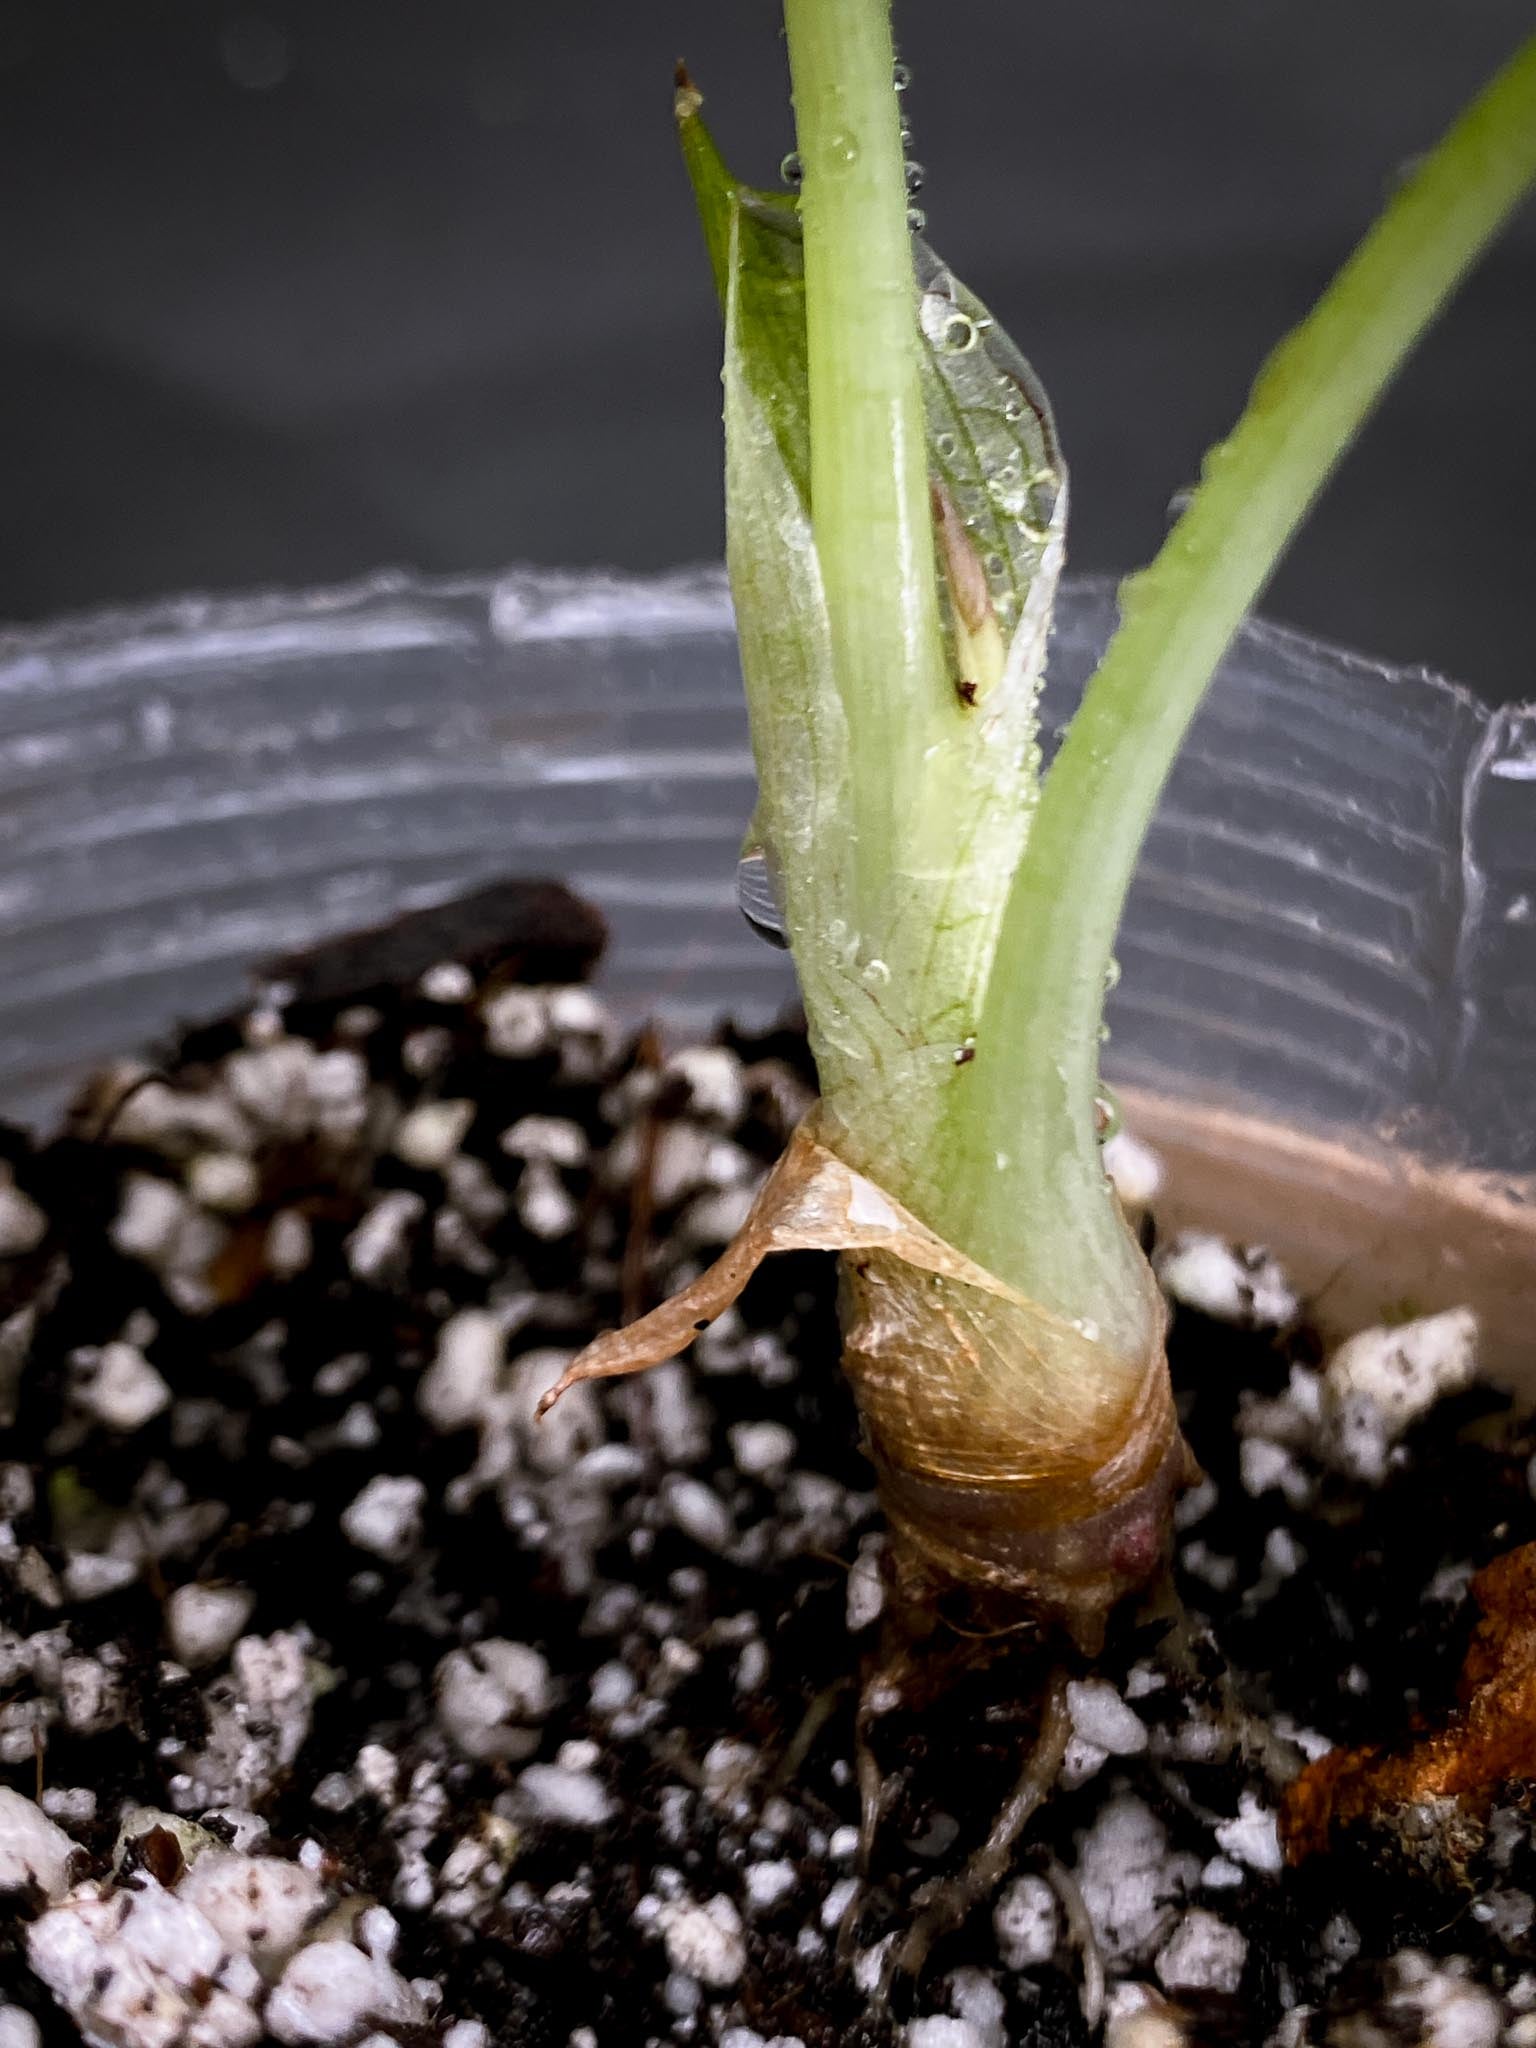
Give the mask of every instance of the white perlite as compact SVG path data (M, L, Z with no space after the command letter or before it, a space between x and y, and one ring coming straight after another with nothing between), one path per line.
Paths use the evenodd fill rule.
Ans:
M41 2048L42 2040L41 2032L34 2018L20 2006L4 2005L0 2007L0 2048Z
M417 1394L418 1409L437 1430L444 1433L471 1425L484 1417L494 1400L503 1360L506 1336L502 1319L490 1310L470 1308L453 1315L440 1329L436 1356L420 1382Z
M881 1563L883 1544L879 1536L861 1538L859 1552L848 1574L845 1603L846 1624L850 1633L858 1633L869 1627L880 1617L885 1605L885 1587Z
M748 1864L745 1873L745 1886L748 1905L756 1912L771 1912L793 1893L799 1880L794 1864L784 1858Z
M1466 1977L1467 1963L1457 1956L1438 1962L1418 1951L1407 1948L1392 1958L1392 1970L1399 1983L1386 2001L1413 2029L1418 2048L1497 2048L1502 2030L1502 2016L1498 1999Z
M1269 1490L1279 1490L1291 1505L1300 1506L1311 1492L1311 1485L1298 1461L1286 1447L1262 1435L1246 1437L1240 1444L1239 1467L1241 1484L1250 1497L1257 1498Z
M933 2015L909 2021L904 2034L905 2048L989 2048L986 2039L971 2022L963 2018Z
M108 1233L113 1245L122 1255L155 1267L170 1264L184 1229L193 1212L180 1188L157 1176L134 1170L124 1177L121 1205Z
M541 1049L547 1040L549 1031L548 996L543 990L514 985L484 1000L481 1006L481 1016L488 1050L497 1057L513 1059L527 1058Z
M734 1533L729 1512L717 1493L703 1481L673 1473L663 1483L663 1499L673 1525L705 1549L718 1552L728 1547Z
M1111 1181L1123 1207L1133 1212L1148 1208L1162 1187L1164 1176L1163 1162L1159 1154L1123 1127L1111 1136L1102 1147L1101 1158L1104 1169Z
M1109 1760L1109 1753L1075 1732L1069 1738L1064 1752L1060 1775L1060 1782L1067 1791L1076 1790L1091 1780Z
M559 1349L541 1348L522 1353L508 1370L504 1397L496 1404L487 1425L487 1440L500 1431L508 1449L517 1442L528 1464L537 1472L553 1476L564 1472L603 1441L606 1431L604 1415L593 1387L580 1384L571 1387L552 1411L542 1419L537 1419L538 1402L561 1375L573 1354Z
M727 1435L736 1467L746 1477L763 1478L787 1469L793 1460L797 1446L794 1434L782 1424L772 1421L739 1422L729 1428Z
M307 1269L313 1257L313 1236L308 1219L301 1210L286 1207L273 1216L267 1230L264 1248L266 1263L273 1274L282 1278L291 1278Z
M457 1005L467 1003L475 992L474 978L467 966L458 961L446 960L435 964L423 973L417 985L418 993L424 1001L444 1005Z
M31 1801L8 1787L0 1787L0 1894L17 1891L35 1883L49 1898L58 1899L68 1888L70 1862L77 1852L75 1842Z
M481 1760L519 1761L532 1755L539 1745L538 1727L554 1705L548 1664L540 1652L528 1645L490 1637L471 1647L450 1652L438 1666L435 1676L438 1719L463 1754Z
M340 1525L349 1542L392 1563L408 1557L419 1541L426 1498L425 1484L414 1476L374 1475L341 1515Z
M1159 1980L1168 1992L1205 1991L1234 1994L1239 1990L1247 1952L1245 1936L1210 1912L1196 1908L1184 1913L1175 1931L1156 1957L1155 1970Z
M1135 1755L1145 1750L1148 1743L1147 1728L1112 1685L1103 1680L1069 1681L1066 1690L1067 1709L1074 1730L1083 1740L1110 1755Z
M1132 1794L1123 1794L1106 1803L1080 1841L1076 1876L1095 1932L1108 1960L1134 1962L1145 1958L1167 1936L1177 1916L1179 1895L1197 1883L1201 1860L1192 1855L1170 1852L1166 1831L1148 1806Z
M970 2025L987 2048L1007 2048L1005 2017L1007 2000L988 1972L969 1964L956 1969L951 1975L949 1985L950 2003L956 2015Z
M421 1104L402 1118L394 1133L392 1150L408 1165L425 1172L444 1170L461 1145L475 1118L476 1104L470 1100L452 1099Z
M574 1169L586 1163L589 1151L588 1140L580 1125L568 1119L539 1114L528 1114L502 1133L499 1142L501 1150L509 1156L526 1161L542 1161L551 1166Z
M374 1285L384 1280L406 1260L411 1232L425 1211L423 1198L412 1190L396 1189L383 1194L370 1208L346 1241L344 1249L351 1270L358 1279Z
M187 1187L194 1201L203 1207L224 1214L240 1214L253 1207L260 1194L261 1184L259 1170L251 1159L237 1152L205 1152L194 1158L187 1170Z
M135 1345L115 1340L102 1346L94 1358L83 1352L76 1354L76 1376L73 1388L74 1401L107 1428L125 1434L139 1429L170 1405L171 1395L169 1385Z
M419 2024L428 2017L417 1993L388 1963L362 1953L346 1941L316 1942L298 1952L269 1999L266 2012L266 2030L284 2044L339 2043L351 2040L366 2022L389 2026Z
M593 1831L604 1826L613 1816L613 1803L601 1781L589 1771L561 1766L532 1764L521 1773L518 1782L519 1794L533 1817L558 1827Z
M525 1163L514 1194L514 1202L519 1219L530 1233L546 1241L555 1241L570 1234L575 1227L579 1213L576 1203L565 1187L554 1167L542 1160L531 1160Z
M1240 1793L1238 1817L1217 1826L1215 1832L1217 1842L1226 1855L1261 1873L1277 1874L1282 1870L1284 1861L1279 1839L1276 1816L1253 1793Z
M248 1589L236 1586L208 1586L192 1583L176 1588L166 1603L166 1627L172 1650L179 1661L194 1671L223 1659L244 1628L254 1608L254 1596Z
M176 1805L184 1812L225 1803L248 1809L259 1806L297 1756L309 1731L313 1698L306 1643L296 1632L278 1631L267 1637L245 1636L235 1646L230 1677L213 1681L204 1694L209 1726L204 1748L185 1756L175 1788Z
M722 1130L732 1131L741 1120L748 1104L740 1060L727 1048L699 1046L681 1050L666 1060L665 1075L683 1080L690 1093L690 1113L713 1122Z
M1027 1874L1012 1881L997 1900L993 1910L993 1924L1003 1962L1009 1970L1022 1971L1048 1964L1055 1955L1058 1940L1059 1911L1054 1892L1044 1878Z
M1284 1327L1295 1321L1300 1306L1280 1265L1261 1248L1236 1249L1224 1239L1204 1232L1184 1231L1153 1257L1160 1284L1174 1300L1212 1317L1247 1327Z
M740 1917L732 1901L721 1893L703 1904L681 1904L665 1907L659 1917L663 1930L667 1957L672 1968L713 1989L724 1989L737 1982L745 1970L747 1955Z
M759 1753L754 1745L738 1738L727 1737L718 1739L705 1753L701 1766L702 1788L709 1803L723 1811L739 1810L744 1815L746 1794L759 1768Z
M265 1973L276 1974L327 1910L331 1897L317 1875L301 1865L275 1857L250 1857L231 1850L210 1848L196 1858L178 1886L177 1897L203 1914L229 1949L251 1957Z
M1376 1484L1385 1476L1388 1452L1404 1432L1441 1399L1470 1385L1476 1375L1478 1326L1472 1310L1460 1308L1397 1325L1364 1330L1349 1338L1329 1359L1322 1377L1321 1448L1329 1460L1351 1476Z
M139 1890L116 1893L99 1884L84 1884L34 1922L27 1939L31 1967L96 2048L247 2048L261 2036L262 2026L248 1999L217 1984L228 1963L224 1946L210 1922L194 1908L145 1877Z
M66 1598L70 1600L89 1601L120 1590L138 1577L141 1563L135 1558L102 1553L80 1552L69 1558L64 1566L63 1581Z

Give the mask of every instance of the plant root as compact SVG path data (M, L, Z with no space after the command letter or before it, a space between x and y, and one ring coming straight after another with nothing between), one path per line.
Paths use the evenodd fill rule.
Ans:
M915 1984L936 1941L961 1925L978 1904L992 1895L1006 1874L1015 1845L1027 1824L1051 1792L1060 1773L1072 1727L1066 1705L1067 1671L1057 1668L1048 1683L1040 1729L1017 1782L995 1818L986 1839L954 1877L930 1881L917 1895L923 1910L887 1958L879 1990L880 2001L887 2006L898 1979Z
M1069 1939L1079 1952L1082 1974L1080 2005L1085 2025L1091 2035L1096 2034L1103 2014L1106 1984L1104 1964L1089 1912L1074 1875L1053 1856L1045 1867L1045 1876L1061 1905Z
M810 1699L793 1736L786 1747L772 1776L772 1786L777 1792L795 1783L814 1744L836 1709L839 1700L852 1683L851 1678L837 1680L824 1687Z
M867 1904L876 1837L887 1806L892 1780L883 1773L870 1740L870 1724L887 1708L892 1694L901 1694L912 1667L910 1652L904 1647L866 1663L855 1722L854 1745L856 1780L860 1802L860 1823L856 1865L860 1885L840 1919L836 1947L839 1960L850 1967L857 1951L857 1934Z

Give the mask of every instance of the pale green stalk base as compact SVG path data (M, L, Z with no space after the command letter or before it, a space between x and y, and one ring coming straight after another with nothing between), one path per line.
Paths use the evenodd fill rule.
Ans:
M968 841L990 828L974 718L956 696L943 648L911 245L887 0L785 0L802 179L799 209L804 251L811 520L831 668L846 733L846 783L835 795L837 823L807 854L811 865L840 870L836 888L808 882L779 830L789 920L827 1107L845 1129L849 1156L942 1229L937 1140L957 1050L974 1027L1007 877L966 859ZM762 563L733 552L733 577L763 579Z

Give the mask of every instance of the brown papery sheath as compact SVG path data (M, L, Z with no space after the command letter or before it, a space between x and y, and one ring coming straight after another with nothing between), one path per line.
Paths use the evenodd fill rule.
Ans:
M1151 1271L1145 1270L1146 1355L1131 1360L1112 1353L1091 1325L1069 1321L1042 1308L956 1250L830 1148L814 1110L795 1131L733 1242L696 1280L624 1330L605 1333L584 1349L539 1403L540 1416L577 1382L641 1371L676 1355L737 1298L763 1258L776 1251L820 1249L840 1252L844 1364L856 1394L901 1570L908 1576L1021 1599L1093 1649L1114 1602L1149 1579L1164 1557L1172 1497L1191 1471L1173 1410L1162 1340L1166 1316Z

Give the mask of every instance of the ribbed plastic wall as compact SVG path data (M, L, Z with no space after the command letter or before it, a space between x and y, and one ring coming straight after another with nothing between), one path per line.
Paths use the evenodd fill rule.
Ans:
M723 580L711 571L647 581L517 571L495 580L427 583L392 577L320 594L172 604L0 637L0 1114L46 1121L93 1063L230 1005L266 956L514 872L560 875L601 903L614 927L605 983L627 1016L658 1012L686 1031L726 1013L764 1022L793 998L788 961L752 935L734 907L735 862L753 778ZM1455 686L1422 672L1391 670L1262 624L1244 633L1215 686L1153 830L1127 919L1106 1064L1111 1076L1336 1131L1341 1125L1500 1174L1536 1171L1536 710L1491 713ZM1068 712L1114 620L1111 587L1078 583L1062 599L1048 691L1048 723Z

